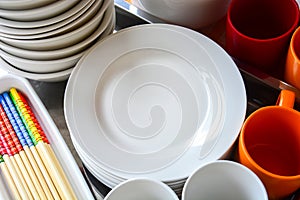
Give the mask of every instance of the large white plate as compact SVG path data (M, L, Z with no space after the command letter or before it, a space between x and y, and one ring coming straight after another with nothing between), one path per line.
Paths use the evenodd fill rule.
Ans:
M148 24L125 29L116 33L102 41L87 53L79 62L72 73L67 86L65 96L65 116L73 140L98 164L100 168L126 179L139 175L146 175L166 181L182 180L187 177L194 169L200 165L220 158L226 154L233 144L237 137L245 116L246 108L246 94L242 78L235 64L223 49L206 37L194 31L181 27L163 24Z

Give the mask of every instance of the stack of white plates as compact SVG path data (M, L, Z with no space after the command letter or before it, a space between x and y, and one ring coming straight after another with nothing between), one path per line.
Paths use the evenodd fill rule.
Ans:
M39 1L27 0L0 0L0 51L1 63L0 67L10 72L30 79L46 81L59 81L68 78L73 68L85 52L99 40L112 33L115 26L115 13L113 0L58 1L48 0Z
M73 143L80 157L89 171L104 184L111 188L128 179L138 177L150 177L164 182L179 194L186 179L195 169L204 164L225 157L230 151L238 135L246 113L246 94L244 84L238 69L228 54L213 41L197 32L178 26L163 24L147 24L124 29L109 36L93 47L77 64L69 78L65 93L64 112Z

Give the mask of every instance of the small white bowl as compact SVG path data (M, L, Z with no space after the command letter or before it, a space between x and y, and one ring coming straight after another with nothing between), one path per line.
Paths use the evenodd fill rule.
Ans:
M0 7L1 9L12 10L17 10L32 9L40 7L45 6L55 1L56 0L45 0L41 1L31 0L1 0L0 3Z
M41 61L37 60L32 60L18 57L7 53L7 52L0 50L0 53L3 60L4 60L14 67L28 72L39 73L50 73L59 71L67 69L71 67L75 66L78 61L82 56L84 52L81 52L75 55L68 57L60 59L52 60L45 60Z
M73 1L55 1L49 4L37 8L22 10L12 10L0 9L0 14L1 18L4 18L16 21L33 21L40 20L53 17L60 14L74 6L74 5L78 3L78 1L77 1L71 0Z
M65 34L69 30L73 30L89 20L95 15L99 8L98 4L102 4L102 0L100 0L94 3L95 0L91 0L89 1L82 1L75 6L71 9L67 11L63 14L59 16L49 19L32 23L28 22L19 23L15 22L11 22L1 28L0 36L3 36L8 38L19 39L36 39L45 37L49 37L55 35L65 32ZM15 25L17 26L21 24L29 24L24 27L12 27ZM39 27L34 26L39 26L40 22L43 25Z
M179 200L177 196L173 190L168 186L162 182L153 179L147 178L133 178L135 179L130 179L121 183L115 187L105 196L104 200L143 200Z
M52 73L34 73L23 71L12 66L0 57L0 69L17 76L22 77L33 80L48 82L55 82L64 81L69 78L70 75L73 69L74 68L68 68L68 69Z
M0 41L0 48L6 52L12 55L23 58L27 59L40 60L45 60L60 59L66 57L71 56L82 51L83 51L91 46L96 40L101 39L111 33L111 30L115 22L113 17L112 16L113 14L112 9L108 9L106 13L105 11L104 17L101 23L95 32L82 41L71 46L64 48L56 50L44 51L40 51L28 50L15 47L4 43Z
M90 21L79 28L65 34L48 38L44 39L21 40L3 37L4 36L0 36L0 40L12 46L14 46L20 48L31 50L51 50L63 48L73 45L83 40L95 31L96 28L100 25L105 12L110 4L111 0L105 0L103 5L101 7L98 12Z
M0 24L3 25L1 32L19 35L30 34L36 34L36 29L51 25L59 24L60 25L52 28L58 28L62 26L64 26L60 24L61 21L65 21L70 20L68 19L74 20L73 16L83 9L85 6L96 0L87 0L85 1L81 1L73 7L70 9L59 15L49 18L43 20L35 21L15 21L2 18L0 18ZM19 30L19 32L14 32L14 30ZM11 28L16 28L14 29L9 29ZM33 29L34 30L29 30L29 29ZM101 1L103 0L98 0Z
M222 18L226 14L229 4L231 0L133 0L138 2L142 7L143 9L147 11L151 14L158 17L167 22L172 23L194 29L198 29L209 25L216 22Z

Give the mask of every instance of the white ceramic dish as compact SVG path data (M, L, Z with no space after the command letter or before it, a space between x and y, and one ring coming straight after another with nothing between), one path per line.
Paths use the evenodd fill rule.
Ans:
M100 167L99 166L90 156L91 155L87 153L83 150L81 148L78 144L77 146L76 140L72 139L75 148L82 160L85 164L85 166L89 168L89 171L93 173L96 178L109 187L112 188L114 187L121 182L126 180L126 178L117 176L117 175ZM171 182L166 181L165 183L169 185L177 194L180 194L184 183L186 179L180 179L182 180L169 181ZM74 71L78 71L78 68L75 68ZM76 79L73 77L72 82ZM139 176L139 174L135 174L135 176ZM69 84L71 84L71 81L69 81Z
M14 67L5 61L0 57L0 70L2 70L18 76L27 78L33 80L49 82L56 82L63 81L69 78L69 76L71 73L73 69L74 68L71 68L57 72L51 73L32 73L21 70ZM112 20L111 28L113 28L111 30L106 33L112 33L113 29L114 31L115 19L115 15L113 15L114 17Z
M101 175L98 171L95 176L94 174L95 172L91 169L86 167L87 169L95 178L108 187L112 189L120 184L125 181L127 181L126 179L121 181L117 183L114 183L110 181L110 177L105 174L106 173L101 173ZM165 183L167 185L179 196L181 196L182 189L184 184L184 182L181 184L179 184L175 187ZM142 178L143 176L142 177L138 177L138 178ZM136 176L135 178L137 178Z
M16 68L29 72L34 73L51 73L61 71L75 66L78 61L82 56L85 52L81 52L72 56L54 60L41 60L43 61L37 60L32 60L19 57L9 54L4 51L0 50L0 54L2 58L3 59L11 65L15 67Z
M96 169L91 166L86 166L85 164L86 169L98 180L105 185L110 188L113 188L125 181L126 181L126 179L118 180L119 181L114 180L110 173L109 173L105 171L101 171L101 174L99 170L100 169ZM177 191L181 191L186 180L182 180L181 182L175 182L171 184L166 182L163 182L167 185L173 190L177 193ZM133 178L142 178L147 176L137 176ZM90 161L83 159L83 163L87 163Z
M77 64L68 82L65 95L64 108L67 124L73 139L90 158L95 161L98 167L119 177L127 179L141 175L145 175L167 182L174 182L186 179L194 169L205 163L218 159L226 155L231 148L237 137L245 116L246 108L246 94L242 78L236 66L228 54L214 42L201 34L182 27L163 24L151 24L138 26L122 30L106 38L88 52ZM75 96L84 96L85 98L75 98ZM110 152L109 156L104 152Z
M216 22L225 16L228 7L231 0L162 0L158 1L140 0L133 0L133 2L137 2L142 8L151 14L158 17L167 22L176 24L194 29L202 28Z
M74 30L65 34L48 38L35 40L34 39L30 40L20 40L9 38L1 37L0 35L0 39L4 42L12 46L14 46L20 48L31 50L52 50L61 48L65 48L69 46L73 45L83 40L91 34L92 34L95 29L101 24L101 21L105 12L110 4L111 0L106 0L96 15L87 23L77 29Z
M58 15L69 9L79 2L78 0L74 0L72 1L56 1L41 7L31 9L21 10L10 10L0 9L0 14L1 18L5 18L10 20L19 21L34 21L41 20L53 17Z
M23 40L0 37L1 40L6 43L12 46L29 50L43 51L48 50L53 50L68 47L78 42L79 42L89 36L97 27L100 23L100 21L102 17L102 14L97 20L93 20L93 22L89 23L82 27L71 32L61 35L43 39L39 39Z
M95 61L104 67L93 69L95 83L90 80L88 84L94 88L93 94L82 92L82 88L75 83L77 95L85 95L92 98L91 104L95 112L89 110L81 113L91 119L89 125L94 128L93 122L100 125L99 137L90 136L91 140L84 141L85 145L97 139L103 141L101 145L105 152L109 151L111 156L124 157L127 161L117 165L109 158L99 156L98 160L112 168L127 172L144 173L164 168L177 160L189 147L196 131L206 133L208 128L219 129L223 124L223 116L217 112L224 112L223 104L216 101L222 101L223 93L218 94L221 88L215 79L220 79L216 76L201 77L202 71L198 72L195 60L191 61L190 50L197 52L196 44L191 47L194 41L190 41L180 38L180 34L172 34L172 30L165 34L170 41L177 39L179 45L171 46L164 43L156 44L157 32L153 31L154 38L147 38L147 46L142 49L141 44L145 43L136 39L131 43L126 43L125 47L116 52L116 57L108 55L102 50L88 54L93 56L89 59L84 59L85 63L79 65L84 66L91 66ZM128 35L118 38L102 49L108 48L117 45L113 42L127 40ZM77 77L77 82L83 77L92 77L84 72L82 66L77 73L84 73ZM73 100L73 106L82 105L81 101ZM131 165L140 159L146 159L138 165ZM168 74L169 79L164 79L158 74ZM95 55L104 55L99 62ZM132 33L132 38L139 38L138 34ZM218 124L211 123L210 118L215 119ZM206 125L199 125L199 121L209 123ZM78 115L74 113L75 121L79 120ZM198 102L201 96L203 100L200 106ZM195 88L196 85L204 85L204 87ZM121 66L120 72L114 71ZM128 99L124 102L118 102L122 99ZM82 129L77 125L78 133ZM144 35L149 33L141 31ZM79 134L75 136L82 139ZM187 46L182 46L184 41ZM209 61L202 59L204 63ZM133 51L140 48L143 50ZM140 105L135 108L135 104ZM155 158L156 162L151 161ZM210 110L207 109L216 106Z
M90 165L91 160L86 160L86 158L82 158L84 159L81 159L85 165L85 166L94 177L102 183L106 185L107 187L112 188L116 187L116 186L122 182L126 181L128 179L124 179L118 180L108 172L97 168L92 168L94 167ZM173 183L163 182L166 184L175 191L181 191L183 187L186 180L187 179L183 179L183 180L172 182ZM138 177L143 177L143 175L139 176L135 176ZM89 163L89 165L86 165L86 163Z
M69 78L69 76L71 73L73 69L74 68L70 68L62 71L51 73L45 73L41 74L37 73L32 73L24 71L23 71L12 66L5 61L0 57L0 69L17 76L27 78L33 80L49 82L55 82L64 81Z
M45 0L41 1L31 0L1 0L0 3L0 7L1 9L12 10L17 10L32 9L48 5L49 4L54 2L56 0Z
M81 150L80 146L77 145L75 140L75 142L73 142L75 148L85 166L90 173L98 180L105 185L110 188L114 188L115 187L122 182L126 181L126 179L118 177L115 176L115 175L100 168L95 164L94 165L94 161L89 159L89 155L85 153L85 152ZM186 180L187 179L182 180L170 182L163 182L166 184L174 191L180 196L181 196L182 189ZM139 176L138 174L136 177L143 177L143 175Z
M56 34L60 33L65 32L70 29L70 26L76 27L82 21L88 20L94 15L91 12L90 7L94 2L94 0L90 0L88 1L81 1L75 6L71 10L67 11L61 15L50 19L39 22L35 22L35 24L27 22L28 25L19 27L15 22L8 23L4 26L1 26L0 36L16 39L35 39L45 37L49 37ZM101 4L103 0L99 0L96 4ZM36 27L39 23L41 23L40 26ZM91 9L93 10L97 8L95 4L95 8Z
M0 78L1 90L0 88L1 93L7 91L12 87L16 88L24 94L28 99L29 103L31 107L42 127L56 155L56 156L60 163L78 199L87 199L92 200L94 198L84 178L73 157L64 140L55 124L49 114L47 110L32 87L30 83L26 79L13 75L6 74L8 75L1 75ZM1 196L5 196L5 200L12 200L10 193L6 187L1 187L0 190ZM0 172L0 182L3 182L3 176Z
M72 140L75 148L82 161L87 169L100 181L107 186L111 188L112 188L121 183L122 182L127 180L126 178L117 176L117 175L100 167L93 159L94 158L90 158L90 155L81 149L80 145L76 144L76 140ZM186 178L184 179L172 181L164 181L164 183L171 187L173 189L182 189L183 186L186 180ZM145 176L142 174L138 174L134 177L140 177Z
M1 49L10 54L16 56L21 57L26 59L41 60L48 60L59 59L73 55L82 51L89 47L98 37L100 39L109 34L115 21L113 17L112 16L114 13L112 5L105 13L102 22L94 32L94 33L82 41L66 48L58 49L59 50L45 51L35 51L17 48L18 47L11 46L0 41L0 45Z

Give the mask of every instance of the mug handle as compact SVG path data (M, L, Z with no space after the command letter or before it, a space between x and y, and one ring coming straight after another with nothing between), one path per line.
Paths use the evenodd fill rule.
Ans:
M276 104L278 106L280 106L292 108L294 107L295 97L295 93L293 91L287 90L281 90L281 91L278 97Z

